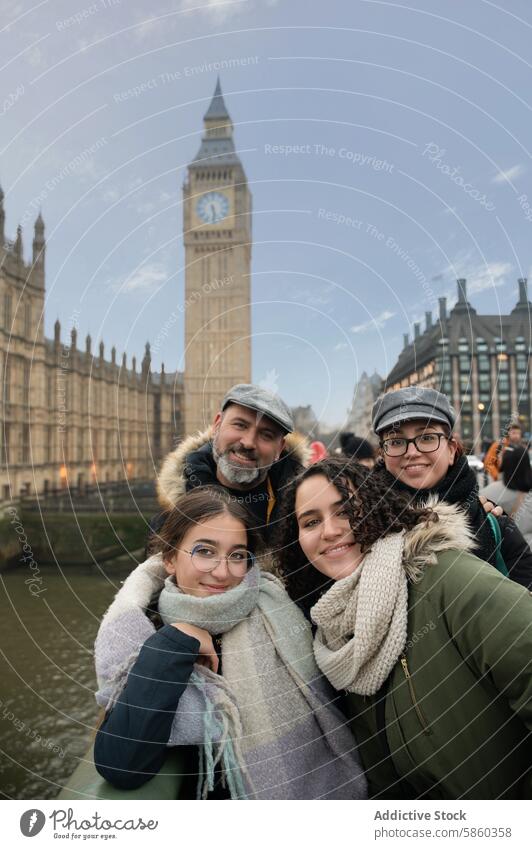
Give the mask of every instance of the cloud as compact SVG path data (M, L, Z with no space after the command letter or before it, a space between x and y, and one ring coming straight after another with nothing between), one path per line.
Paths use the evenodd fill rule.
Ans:
M350 347L346 342L340 342L334 346L334 351L339 351L347 349Z
M517 164L505 171L500 171L493 177L491 182L497 184L501 184L507 181L510 182L515 179L522 175L526 170L523 165Z
M146 290L154 288L169 278L168 272L162 263L153 263L141 267L136 270L124 281L119 286L121 293L127 293L133 291Z
M384 327L387 321L389 321L395 314L395 313L385 310L377 316L362 324L351 327L351 332L356 334L366 332L370 330L380 329Z
M238 14L243 11L249 11L264 5L271 6L277 5L278 0L269 0L258 2L255 0L203 0L203 2L198 2L198 0L182 0L181 7L184 9L193 9L198 12L207 15L215 22L221 23Z
M495 261L487 263L475 262L472 252L465 252L457 257L453 263L448 265L443 274L444 278L452 277L456 279L465 278L467 282L467 296L478 294L484 291L504 286L513 270L513 265L508 262L501 262ZM456 288L454 287L445 294L452 304L456 302Z

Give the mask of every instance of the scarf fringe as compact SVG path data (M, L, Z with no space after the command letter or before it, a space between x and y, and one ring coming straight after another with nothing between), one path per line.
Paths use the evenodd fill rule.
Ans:
M208 793L214 791L214 777L217 766L221 763L223 768L222 773L222 780L223 786L227 786L232 799L240 798L244 799L249 797L244 781L244 776L247 772L244 759L236 739L236 732L239 726L238 717L229 699L223 711L218 710L221 718L217 716L217 707L207 696L206 681L199 680L199 675L196 684L203 690L206 706L203 723L204 733L203 744L200 748L200 769L197 795L197 799L207 799ZM246 776L250 785L250 778ZM219 737L219 742L214 741Z

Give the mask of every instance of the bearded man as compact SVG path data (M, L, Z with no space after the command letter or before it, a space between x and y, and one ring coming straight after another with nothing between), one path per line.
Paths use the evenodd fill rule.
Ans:
M301 470L308 459L309 453L304 439L294 434L294 426L291 411L281 398L253 384L239 384L232 387L225 396L210 428L187 438L165 458L157 482L158 499L164 512L152 520L151 527L156 531L161 525L167 511L172 509L178 496L198 486L211 485L222 486L237 500L245 505L257 521L257 527L266 540L276 519L280 495L287 482Z

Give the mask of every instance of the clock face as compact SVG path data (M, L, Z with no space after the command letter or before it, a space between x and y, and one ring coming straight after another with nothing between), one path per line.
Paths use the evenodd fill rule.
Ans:
M196 210L198 216L203 222L213 224L222 220L228 215L229 207L229 200L226 195L219 192L208 192L198 199Z

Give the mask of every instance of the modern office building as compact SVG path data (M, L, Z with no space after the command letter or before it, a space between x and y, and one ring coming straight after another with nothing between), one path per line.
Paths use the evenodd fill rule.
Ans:
M459 413L457 430L466 444L479 450L483 443L500 437L511 423L519 422L525 432L531 432L532 380L530 369L532 303L528 300L527 279L518 279L518 300L509 315L480 315L468 301L466 279L457 280L458 299L452 310L448 312L445 298L439 298L439 315L435 321L429 311L423 332L419 323L414 325L414 337L411 341L405 333L404 345L397 362L385 381L387 390L412 385L430 386L446 393Z

